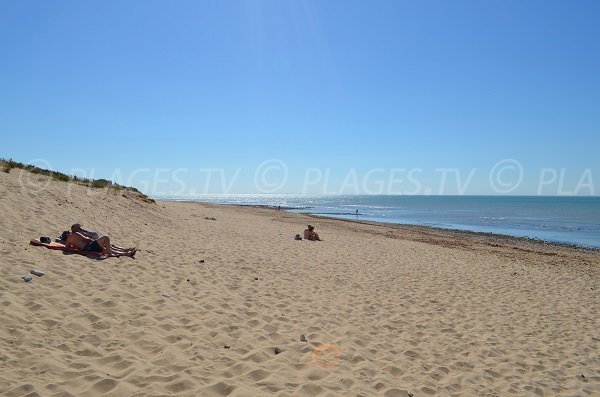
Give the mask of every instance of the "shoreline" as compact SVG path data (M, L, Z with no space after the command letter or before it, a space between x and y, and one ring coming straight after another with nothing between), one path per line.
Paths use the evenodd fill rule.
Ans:
M491 247L499 244L508 245L522 245L532 247L550 249L567 250L575 252L582 252L596 254L600 255L600 247L596 247L572 243L562 242L522 236L515 236L507 234L447 228L436 226L419 225L348 219L333 217L307 213L291 212L288 210L297 210L297 207L287 207L281 206L281 211L290 214L298 215L320 220L338 221L347 223L368 225L378 227L391 228L409 232L421 233L425 236L431 237L432 235L438 234L442 237L454 237L478 242L482 243L485 238ZM215 206L264 209L278 212L278 207L270 205L246 204L224 204L190 200L156 200L160 202L183 203L196 203ZM416 239L412 241L420 241Z

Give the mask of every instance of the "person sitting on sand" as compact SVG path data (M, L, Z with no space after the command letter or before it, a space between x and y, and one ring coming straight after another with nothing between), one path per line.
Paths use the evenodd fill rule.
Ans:
M304 237L306 240L315 241L321 241L319 235L314 231L314 227L312 225L308 225L306 230L304 232Z
M110 256L129 256L133 258L137 250L136 248L120 249L112 247L108 236L104 236L97 239L93 239L83 235L84 234L69 232L66 241L66 247L88 252L95 252Z

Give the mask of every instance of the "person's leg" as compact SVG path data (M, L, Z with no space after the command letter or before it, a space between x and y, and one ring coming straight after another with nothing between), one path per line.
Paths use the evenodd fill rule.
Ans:
M105 236L103 236L96 240L98 244L102 249L102 253L106 255L110 255L112 252L110 241L109 237Z
M115 245L111 244L111 247L113 250L125 252L130 252L136 250L136 248L135 247L129 248L120 247Z
M114 249L122 251L129 251L133 249L134 248L127 248L118 246L114 244L111 244L111 247Z
M137 250L136 248L126 249L112 245L109 239L106 235L105 239L106 238L108 242L108 246L110 249L110 254L116 256L125 256L134 257L135 254Z
M132 252L135 252L135 250L129 250L125 251L112 248L111 247L111 252L116 255L130 256Z
M102 253L106 255L119 256L127 256L134 257L136 250L134 249L130 251L124 251L116 249L113 249L108 236L104 236L95 241L103 248Z

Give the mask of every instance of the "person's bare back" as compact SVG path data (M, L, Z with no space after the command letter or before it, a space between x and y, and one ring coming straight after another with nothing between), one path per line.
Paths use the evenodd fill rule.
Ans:
M321 241L319 235L314 231L314 227L310 225L309 224L307 228L304 232L304 237L306 240L313 241Z
M70 233L67 238L66 240L66 244L65 244L68 248L72 248L80 250L83 250L85 246L93 240L79 233Z

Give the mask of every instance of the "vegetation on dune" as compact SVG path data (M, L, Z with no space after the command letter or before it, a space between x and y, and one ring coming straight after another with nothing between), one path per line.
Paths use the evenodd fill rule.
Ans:
M104 179L96 179L82 178L72 175L68 175L60 172L39 168L39 167L15 161L11 159L0 159L0 166L5 173L10 173L12 169L21 169L35 174L48 176L55 180L66 182L70 182L96 189L107 188L109 189L129 191L137 194L145 202L155 203L155 200L147 196L134 187L128 187L114 183L112 181Z

